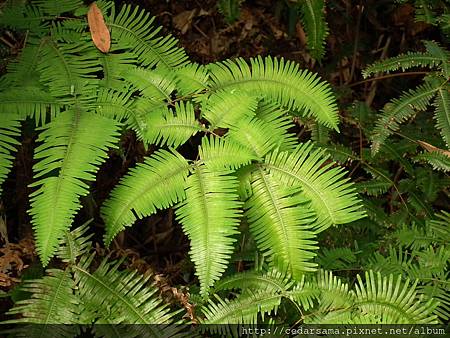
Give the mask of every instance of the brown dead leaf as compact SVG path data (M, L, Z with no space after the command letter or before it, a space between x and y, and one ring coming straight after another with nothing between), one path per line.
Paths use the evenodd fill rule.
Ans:
M450 151L441 149L423 141L418 140L417 143L429 152L439 152L445 155L450 158Z
M401 26L406 24L414 20L414 17L413 17L415 9L414 8L411 4L404 4L404 5L397 7L393 14L393 19L394 25L399 26Z
M110 33L104 21L103 15L101 11L94 2L92 3L87 14L89 29L90 27L91 36L95 46L103 53L109 53L111 41L110 37Z
M173 22L176 28L181 31L181 34L185 35L187 31L191 28L193 19L197 16L198 9L194 9L192 10L187 10L180 13L173 17Z

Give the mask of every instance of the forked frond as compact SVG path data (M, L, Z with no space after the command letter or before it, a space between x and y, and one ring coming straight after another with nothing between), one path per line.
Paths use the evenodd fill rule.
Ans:
M81 207L79 198L88 193L88 186L85 181L93 181L99 166L106 159L108 147L114 147L118 139L118 126L114 121L83 110L79 106L61 113L46 126L39 136L38 141L43 143L35 149L34 158L38 161L33 168L35 182L31 185L39 188L31 194L31 208L30 213L35 234L37 250L44 266L48 263L55 251L59 240L70 226L76 213Z
M165 209L184 199L185 195L184 189L185 183L190 167L186 160L174 150L170 152L165 150L160 150L146 159L144 163L139 164L128 173L113 190L108 198L102 207L101 212L106 226L105 243L109 244L114 237L127 226L133 225L137 218L142 218L150 215L154 213L159 209Z
M310 53L313 58L319 60L324 56L325 50L324 51L325 40L329 32L327 22L325 19L325 5L324 0L306 0L299 3L305 30L307 34L307 46Z
M157 36L162 27L155 27L153 23L155 19L135 5L134 9L129 5L123 5L119 13L116 16L114 6L110 17L106 21L111 30L111 38L113 42L116 42L118 46L130 48L135 55L142 66L151 68L158 65L167 68L172 68L181 66L187 64L187 56L184 50L176 46L178 41L170 35L163 36Z
M288 110L296 110L305 116L314 116L318 121L326 126L337 130L338 119L337 108L333 94L330 87L326 82L322 82L317 75L307 70L301 70L297 63L269 57L263 58L259 57L250 60L250 65L240 58L233 61L229 60L209 65L211 76L211 82L210 87L213 92L219 91L230 92L234 90L246 92L252 95L256 93L262 98L273 101L283 106Z
M200 282L200 293L205 299L209 292L209 288L218 280L226 268L233 251L234 235L238 233L237 228L239 221L241 204L238 200L237 188L238 182L228 171L213 171L205 166L198 165L191 176L187 178L186 200L180 204L176 212L177 218L181 223L184 231L190 240L191 246L190 254L191 260L195 265L196 273Z
M14 114L7 114L4 112L0 112L0 118L1 122L0 129L0 195L2 191L2 185L11 169L13 164L14 157L12 154L16 152L17 148L15 148L21 144L16 138L20 136L20 119Z
M271 173L276 181L289 187L301 187L303 193L307 198L311 200L311 206L317 216L316 226L317 231L325 229L332 225L348 223L361 218L366 214L361 209L361 205L354 190L353 185L344 178L346 172L338 167L333 167L333 164L328 162L324 149L314 149L313 144L309 142L299 145L293 152L274 152L266 157L265 162L260 165Z
M199 146L199 157L208 167L215 170L219 170L227 168L235 170L244 165L248 164L253 160L257 160L257 157L248 148L244 147L239 144L234 142L229 138L220 138L211 136L208 138L203 136L201 146Z
M279 184L278 180L260 168L253 172L253 179L251 184L253 194L245 205L246 211L245 215L248 219L250 230L254 237L260 251L269 255L269 262L282 271L288 271L295 279L299 279L302 273L315 270L316 263L311 262L315 255L316 246L315 233L313 229L314 215L308 207L306 199L298 194L299 189L287 188Z

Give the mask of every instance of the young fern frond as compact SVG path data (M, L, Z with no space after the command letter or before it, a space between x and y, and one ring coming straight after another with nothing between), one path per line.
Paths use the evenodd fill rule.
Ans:
M302 273L315 270L316 264L310 262L315 255L313 250L317 249L314 231L311 224L314 220L314 215L308 208L306 199L298 194L299 189L287 188L279 185L277 181L261 168L257 168L253 173L253 177L251 185L253 194L244 206L247 210L245 214L248 220L250 229L260 250L264 253L270 255L269 262L283 272L287 270L295 279L299 279Z
M324 150L318 149L314 150L312 144L310 142L299 145L293 152L274 152L266 157L265 162L260 165L270 172L278 182L288 186L301 187L303 195L311 200L311 208L317 214L316 230L323 230L332 225L347 223L364 217L364 213L361 209L357 196L352 185L347 183L348 179L343 179L345 172L340 168L332 168L332 164L327 162Z
M71 224L76 213L81 207L79 198L88 193L88 186L85 181L94 181L96 171L107 155L106 151L110 147L116 147L115 143L118 141L118 125L113 121L92 113L84 111L82 107L76 107L58 115L52 122L45 126L37 141L44 142L35 149L35 157L38 161L33 168L35 182L31 185L39 188L31 194L31 210L32 222L35 233L38 251L43 264L47 264L58 246L58 241Z
M437 151L434 151L430 152L423 152L419 154L414 157L414 160L420 162L424 161L431 165L432 166L434 170L446 172L450 172L450 157L445 154L442 153Z
M155 28L153 25L154 18L148 13L141 11L138 6L133 7L129 5L124 5L116 16L114 6L112 9L110 17L105 20L111 31L111 38L118 46L130 48L130 51L134 54L141 65L145 67L152 68L158 66L170 69L185 65L187 62L187 56L185 52L182 48L177 47L177 40L168 34L164 37L158 36L161 27Z
M319 60L323 58L325 51L325 40L329 32L327 22L325 19L325 4L324 0L305 0L300 3L300 10L301 12L305 30L307 35L307 45L309 52L314 59Z
M338 130L338 120L337 107L330 87L327 83L323 82L314 74L306 70L300 70L298 65L290 61L268 57L264 58L259 57L250 60L250 65L241 58L231 61L226 61L209 65L211 76L210 90L213 92L222 91L231 93L235 91L245 92L251 95L258 93L263 99L272 100L289 110L295 110L305 116L313 116L321 123L328 127Z
M221 276L225 270L233 251L234 235L238 233L237 228L241 211L241 204L238 200L237 188L238 184L236 178L227 171L213 171L205 165L196 165L192 174L187 180L186 200L179 205L176 212L177 218L183 226L183 230L191 241L190 257L196 268L196 273L200 282L200 292L203 298L207 298L210 288Z
M109 244L115 236L127 226L131 225L139 218L151 215L159 209L165 209L184 199L185 195L184 189L190 166L187 162L181 155L174 151L159 150L151 156L143 163L139 164L128 173L112 191L109 198L104 204L101 210L106 226L105 243Z
M14 156L12 155L17 149L16 147L20 145L20 142L16 138L20 136L20 122L15 114L7 114L3 112L0 112L2 123L0 126L0 195L2 191L2 185L11 169L13 162Z

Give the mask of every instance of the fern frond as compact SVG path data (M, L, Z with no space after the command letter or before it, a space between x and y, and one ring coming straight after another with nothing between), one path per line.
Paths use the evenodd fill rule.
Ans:
M64 103L57 99L47 92L35 87L24 87L20 88L14 88L0 93L0 114L16 114L18 118L25 119L27 116L34 117L37 125L44 124L47 120L47 115L52 118L56 116L65 107Z
M45 20L52 19L53 17L44 14L38 7L24 3L19 4L15 3L7 2L2 11L0 19L0 26L7 27L18 30L27 30L31 31L36 35L42 35L46 30L48 24L42 22Z
M205 66L193 63L190 63L182 67L175 69L175 75L177 82L177 91L182 95L188 95L199 92L207 88L208 80L209 75Z
M64 13L71 12L85 6L82 0L62 0L56 2L52 0L37 0L32 3L37 6L42 10L42 12L51 16L58 16Z
M87 311L89 311L91 316L95 318L102 318L107 319L107 324L117 324L121 323L134 324L162 324L169 323L173 314L155 295L157 291L156 287L151 287L147 285L148 277L144 277L135 271L119 271L118 269L121 262L113 264L103 260L99 267L91 273L88 268L92 260L84 255L84 259L78 264L72 267L77 283L79 290L79 297ZM158 328L149 328L152 332Z
M310 53L313 58L319 60L323 58L325 51L324 47L326 38L329 32L327 23L325 19L325 4L324 0L306 0L300 3L300 8L305 30L307 34L307 46Z
M317 75L305 70L300 70L299 66L293 62L269 57L263 58L259 57L250 60L250 65L242 59L230 60L209 65L212 82L210 86L213 92L220 91L230 92L234 90L246 92L252 95L257 92L262 98L276 102L290 110L294 109L300 112L305 116L314 116L320 123L337 130L338 119L337 108L330 86L326 82L321 82Z
M224 16L227 23L230 24L234 23L235 21L239 19L240 13L240 8L241 2L244 0L219 0L217 3L218 9L220 13Z
M12 156L12 153L16 152L17 148L15 148L21 144L16 138L20 136L21 133L20 128L20 119L14 114L7 114L3 112L0 112L0 118L2 122L0 126L0 196L2 192L2 185L11 169L13 164L14 156Z
M66 231L64 236L60 239L59 244L58 250L56 253L57 257L64 262L71 264L75 264L77 259L81 256L87 254L92 247L92 243L90 239L94 234L87 234L88 229L92 219L86 222L81 226L71 231Z
M364 69L362 73L364 78L367 78L374 74L381 72L389 73L390 72L399 70L404 71L414 67L426 67L433 68L441 64L442 60L438 58L427 53L413 52L407 52L409 53L398 55L398 56L379 61L371 65Z
M257 271L247 271L223 278L215 284L214 291L239 289L244 290L263 290L267 291L271 290L274 292L284 292L289 290L294 283L288 274L281 272L274 268L270 268L267 272Z
M330 249L324 248L319 252L317 258L317 262L321 268L325 270L329 270L346 269L352 264L356 262L356 257L355 253L349 248L344 247L340 248L334 248Z
M369 181L362 182L355 184L355 185L357 189L360 193L364 193L370 196L378 196L387 192L391 187L393 183L393 182L382 177L378 177L374 179Z
M401 275L394 281L393 275L386 277L382 277L380 273L375 274L371 271L365 273L365 284L359 275L357 276L358 282L356 286L356 300L355 304L361 312L361 315L367 314L376 315L379 319L379 323L394 324L438 324L437 317L433 312L438 303L432 300L424 302L417 296L416 283L410 284L409 280L402 282Z
M225 139L211 136L208 138L203 136L201 146L199 146L199 157L210 169L218 170L227 168L235 170L244 165L248 164L253 160L257 160L254 154L249 149L244 147L239 144L235 143L229 138Z
M281 271L287 270L295 279L299 279L302 273L315 270L316 264L310 262L315 255L316 246L315 233L311 225L314 220L314 214L310 211L304 198L298 194L298 189L286 188L278 184L277 180L260 169L253 172L252 188L253 194L246 203L245 207L250 229L260 250L266 254L270 255L269 261Z
M104 88L100 88L97 94L97 100L92 104L91 109L96 111L97 114L113 119L115 119L120 122L134 113L133 107L134 103L130 92L126 92L118 91L111 89Z
M229 93L217 92L208 97L205 104L203 105L202 112L204 116L210 123L209 129L213 130L217 128L228 128L237 124L242 119L247 119L254 116L258 101L255 96L249 95L246 93Z
M450 86L445 86L447 87L440 88L437 92L436 98L434 103L435 109L435 116L437 128L439 129L442 137L447 146L448 149L450 149Z
M43 143L35 149L35 159L39 161L33 166L35 182L31 185L39 188L31 194L31 208L30 212L35 233L37 249L43 265L47 264L55 251L59 240L70 226L76 211L80 208L79 197L88 194L88 186L85 182L94 180L96 171L107 155L106 151L110 147L114 147L118 139L118 125L113 121L92 113L87 112L78 107L62 113L46 126L39 136L38 141Z
M378 120L371 136L372 144L372 151L374 154L378 151L380 147L391 134L399 129L399 125L414 115L417 111L421 111L425 110L436 93L441 87L439 86L434 86L426 83L413 90L411 90L402 95L399 99L395 99L386 105L382 112L382 116Z
M203 129L199 123L195 118L194 107L190 102L177 102L175 105L175 110L169 109L158 110L149 112L145 120L146 130L140 135L145 142L149 144L157 144L170 146L175 148L184 143L199 131Z
M110 53L106 54L98 52L98 57L100 62L102 66L103 77L100 81L100 85L105 88L112 89L123 92L129 92L128 86L130 85L125 82L124 77L128 77L127 76L126 70L130 68L136 61L133 53L126 52L116 53ZM111 50L115 48L119 49L120 48L115 46L114 42L111 46Z
M113 190L101 209L101 213L106 225L105 243L109 244L114 237L127 226L133 225L137 218L142 218L150 215L154 213L159 209L165 209L184 199L185 195L184 190L185 183L190 167L186 160L174 150L170 152L165 150L160 150L146 159L144 163L139 164L128 173Z
M206 299L210 288L220 277L224 271L233 251L233 244L236 239L232 237L238 233L237 228L239 221L241 204L238 200L237 187L237 180L226 171L219 172L210 170L205 166L196 166L193 174L187 178L186 200L178 208L176 214L183 227L183 230L187 235L191 243L190 257L195 266L200 283L200 293Z
M236 125L231 127L225 137L226 139L238 144L250 150L256 158L261 158L278 145L284 139L274 139L271 134L272 128L269 124L257 118L250 119L243 119L236 121Z
M187 56L185 52L182 48L177 47L177 40L169 35L162 37L157 35L162 28L153 26L154 17L151 17L149 13L146 13L137 6L132 11L132 6L128 5L124 5L116 16L114 6L110 16L106 21L111 30L111 39L121 48L129 48L136 55L138 60L142 66L150 68L158 65L169 69L181 66L187 64Z
M311 200L311 206L317 216L317 229L325 229L332 225L347 223L365 217L352 184L348 183L348 179L343 179L345 172L340 168L332 168L332 163L327 163L327 158L324 150L320 149L313 150L313 144L309 142L300 145L292 152L275 152L267 156L264 163L260 165L267 169L274 177L278 181L288 186L301 187L304 195Z
M422 152L413 158L417 161L424 161L430 164L433 168L435 170L446 172L450 172L450 157L440 152L436 151L431 151L433 152Z
M442 71L444 77L446 78L450 77L450 68L449 64L450 60L450 53L449 51L442 48L437 42L433 41L425 40L424 43L428 53L432 56L435 57L441 61L439 65L439 67Z
M150 70L146 68L134 67L127 67L123 70L126 74L125 79L141 92L143 96L156 101L170 101L170 94L174 91L176 86L174 73L165 69Z
M47 269L47 276L37 280L29 280L24 283L22 287L24 291L34 294L30 299L19 301L14 308L9 311L8 314L22 314L22 318L8 321L8 322L42 324L75 324L79 323L79 306L80 300L74 295L75 284L69 269L64 270L52 269ZM40 328L45 329L44 325Z
M217 302L215 303L210 299L207 307L203 307L202 311L206 318L201 321L202 324L256 324L258 320L258 315L260 312L263 319L265 314L276 311L280 304L281 300L281 295L270 290L266 291L258 291L254 292L249 290L232 300L222 299L216 295ZM225 326L222 330L226 330Z

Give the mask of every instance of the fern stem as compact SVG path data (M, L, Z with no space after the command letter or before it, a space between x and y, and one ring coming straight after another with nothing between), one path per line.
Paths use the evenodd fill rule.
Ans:
M377 77L372 78L363 80L346 85L349 87L351 87L366 83L383 79L397 77L401 76L405 76L424 75L429 74L429 72L425 71L416 71L412 72L404 72L400 73L388 74Z

